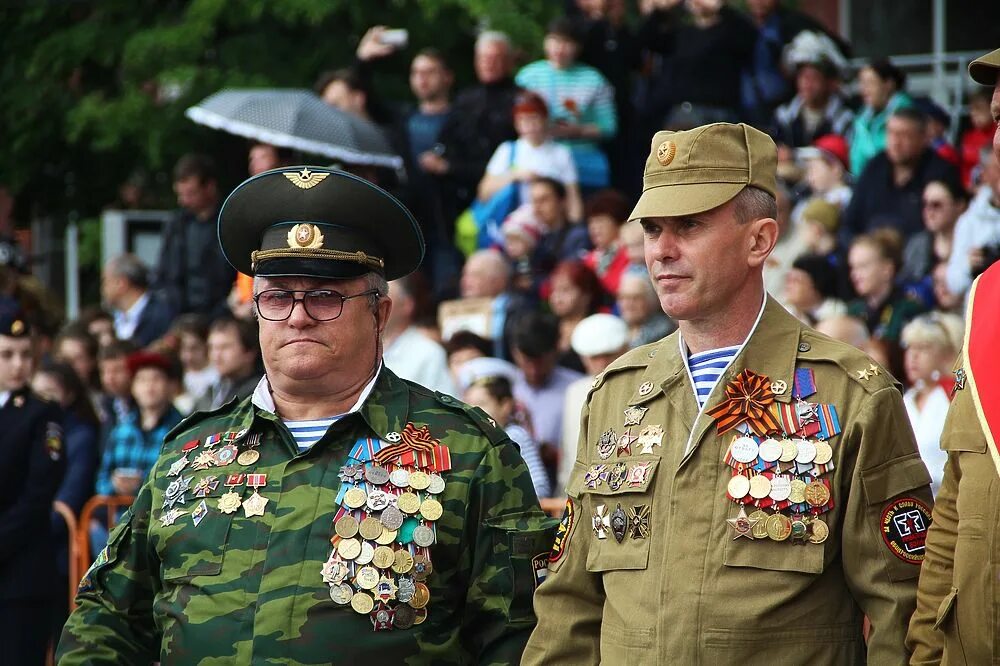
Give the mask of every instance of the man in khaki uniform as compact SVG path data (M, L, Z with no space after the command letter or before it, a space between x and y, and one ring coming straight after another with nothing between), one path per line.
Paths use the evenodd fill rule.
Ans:
M934 510L934 525L927 538L927 555L920 576L916 611L912 619L906 645L912 650L912 664L1000 664L1000 603L998 571L1000 567L1000 419L1000 364L995 345L1000 336L1000 264L995 264L978 278L970 291L965 342L956 373L956 387L940 445L949 453L944 478ZM995 86L992 102L993 119L1000 120L1000 48L972 62L968 71L976 83ZM1000 129L993 139L994 152L1000 160Z
M644 225L646 261L664 311L680 322L678 333L625 354L596 379L583 414L577 462L568 486L568 504L550 556L550 573L534 597L539 622L524 653L524 664L740 664L904 664L904 638L914 599L930 509L929 475L918 455L897 382L862 353L802 325L764 292L761 270L778 236L774 202L776 149L769 137L746 125L715 124L688 131L656 133L646 165L643 194L631 217ZM872 621L867 645L862 634L864 615Z

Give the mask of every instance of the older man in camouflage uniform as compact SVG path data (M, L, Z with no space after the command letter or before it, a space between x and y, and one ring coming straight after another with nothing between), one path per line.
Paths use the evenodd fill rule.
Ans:
M127 516L85 577L59 647L59 663L280 663L307 664L413 663L516 664L534 622L530 596L543 576L552 533L537 504L528 471L511 441L480 411L401 379L382 366L380 337L391 308L385 283L415 270L423 255L423 240L411 215L392 197L361 179L331 169L272 170L246 181L229 197L220 215L219 234L224 253L237 270L255 275L255 295L266 374L252 397L186 420L166 437L159 460Z

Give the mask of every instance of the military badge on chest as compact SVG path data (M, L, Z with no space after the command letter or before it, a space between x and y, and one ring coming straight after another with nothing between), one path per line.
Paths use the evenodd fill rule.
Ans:
M333 525L332 550L320 573L324 582L330 586L330 598L339 605L349 606L359 614L368 615L376 631L407 629L426 620L430 593L426 583L433 571L431 548L437 541L436 523L444 513L439 497L446 489L442 473L451 469L449 449L431 436L428 426L417 427L410 423L400 432L388 433L383 440L368 438L356 442L339 474L342 484L336 500L338 506Z
M726 497L740 507L737 516L726 519L735 539L765 539L796 544L821 544L828 538L829 528L820 516L834 508L831 479L826 476L834 470L834 449L829 440L841 432L839 416L834 405L810 403L805 400L817 392L812 369L798 369L793 379L792 402L777 402L774 397L787 392L787 382L745 370L727 385L724 400L706 412L715 419L719 434L733 433L722 461L732 472L726 487Z

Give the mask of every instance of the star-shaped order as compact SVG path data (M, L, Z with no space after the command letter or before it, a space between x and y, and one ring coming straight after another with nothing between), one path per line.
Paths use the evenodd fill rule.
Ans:
M242 505L246 517L259 516L263 516L265 508L269 500L258 493L255 492L251 497L243 501Z
M746 513L742 505L736 518L727 519L727 523L734 529L735 533L733 540L743 537L753 540L752 529L759 521L759 519L749 518Z
M168 476L178 476L181 472L190 462L187 457L186 452L182 457L176 460L170 467L168 472Z
M219 480L217 476L208 476L199 480L193 488L193 494L197 497L203 498L218 488Z
M203 470L215 465L215 455L210 451L203 451L197 455L193 463L193 468L197 470Z

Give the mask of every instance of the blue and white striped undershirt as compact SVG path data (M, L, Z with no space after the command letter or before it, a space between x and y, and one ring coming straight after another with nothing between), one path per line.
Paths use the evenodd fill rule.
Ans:
M342 415L323 419L298 421L282 420L294 438L300 451L306 450L311 447L322 438L329 428L332 425L342 417Z
M690 355L687 360L696 395L700 408L704 407L705 403L721 375L737 354L742 345L737 345L707 351Z

